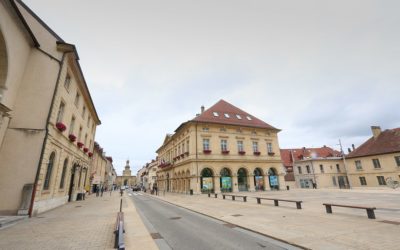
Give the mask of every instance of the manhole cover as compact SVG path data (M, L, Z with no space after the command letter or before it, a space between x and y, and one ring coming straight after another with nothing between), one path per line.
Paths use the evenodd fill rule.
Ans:
M400 222L394 221L382 220L384 221L379 221L381 222L389 224L398 225L400 225Z
M225 223L227 224L222 224L225 226L231 228L235 228L236 226L236 225L229 223Z
M244 215L239 214L235 214L231 216L235 217L239 217Z
M151 233L151 237L154 239L162 239L163 237L158 233Z
M181 219L181 217L171 217L170 220L176 220Z

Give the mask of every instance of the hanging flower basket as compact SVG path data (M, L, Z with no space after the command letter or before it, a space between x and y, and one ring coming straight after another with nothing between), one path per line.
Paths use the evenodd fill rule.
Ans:
M82 148L84 144L82 142L78 142L77 144L78 148Z
M239 153L238 151L239 155L245 155L247 153L244 151L239 151Z
M71 134L68 136L70 141L73 142L75 142L76 138L76 136L72 134Z
M204 152L202 153L206 154L210 154L212 151L208 149L206 149L202 151Z
M185 155L184 153L183 153L179 156L183 159Z
M261 153L258 151L252 153L255 154L253 155L259 156Z
M56 128L61 132L65 131L67 127L61 122L57 122L59 123L56 123Z
M268 152L269 157L270 156L274 156L276 154L273 152Z
M224 150L220 152L225 155L229 154L230 151L228 150Z
M93 155L93 153L91 152L88 153L89 158L91 158Z
M86 154L87 153L89 149L85 147L83 150Z

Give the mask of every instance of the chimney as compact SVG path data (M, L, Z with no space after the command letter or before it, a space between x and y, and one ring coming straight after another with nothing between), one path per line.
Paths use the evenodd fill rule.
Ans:
M374 138L375 139L380 135L381 131L381 130L380 126L371 126L371 130Z
M355 149L355 145L353 143L352 146L353 152Z
M349 147L348 149L348 153L351 153L351 149Z
M201 114L204 112L205 108L202 104L201 109Z

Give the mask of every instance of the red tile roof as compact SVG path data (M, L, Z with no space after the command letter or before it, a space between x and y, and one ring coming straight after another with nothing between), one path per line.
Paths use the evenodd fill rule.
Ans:
M276 130L280 130L276 128L255 117L244 111L223 100L221 100L215 104L211 107L195 118L192 121L222 124L244 126L271 129ZM218 117L214 115L214 112L218 113ZM226 114L230 117L226 117L225 115ZM240 120L237 115L241 118ZM248 116L250 119L249 121Z
M325 147L317 148L308 148L302 147L304 148L285 149L281 149L280 152L283 163L286 168L292 168L293 166L293 162L292 153L293 151L293 156L295 161L303 160L303 159L315 157L321 158L332 157L339 157L341 156L340 152L329 147L323 146Z
M368 140L353 151L347 155L347 158L352 158L364 156L383 154L390 153L400 152L400 128L396 128L394 129L386 130L380 133L376 138L372 137L368 139Z

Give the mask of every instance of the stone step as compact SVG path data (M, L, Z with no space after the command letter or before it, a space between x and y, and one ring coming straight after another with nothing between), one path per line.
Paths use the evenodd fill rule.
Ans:
M28 216L0 216L0 230L7 227L11 226L17 223L19 221L28 218Z

